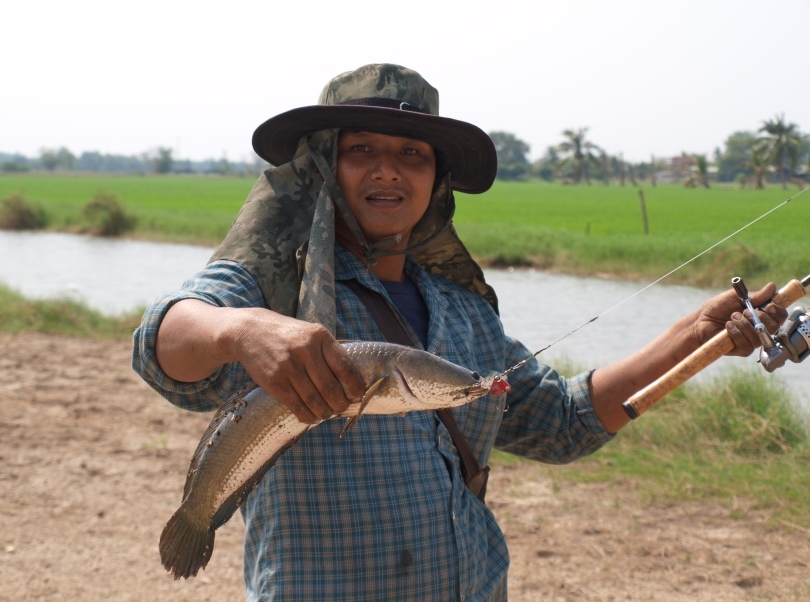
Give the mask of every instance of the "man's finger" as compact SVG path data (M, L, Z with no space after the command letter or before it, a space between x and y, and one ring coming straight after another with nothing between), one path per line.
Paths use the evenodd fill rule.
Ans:
M729 355L749 356L758 344L758 338L751 324L745 316L738 312L734 312L727 323L726 328L731 339L735 344L735 350Z
M324 357L334 376L341 387L346 400L350 403L357 402L361 400L365 392L365 384L363 379L359 372L350 359L347 352L336 340L328 344L325 344L323 349Z
M749 294L750 301L754 307L760 307L769 303L776 294L777 290L776 286L772 281L758 291Z
M302 422L313 423L327 419L333 415L333 411L326 402L318 389L306 373L294 379L292 384L302 404L312 414L313 419L308 421L302 420L298 413L293 410Z
M770 304L765 309L765 311L757 311L758 317L765 326L769 333L774 334L787 317L787 311L783 308Z
M321 397L329 408L329 415L343 411L352 402L344 395L344 390L336 376L329 367L328 363L325 363L321 369L315 370L309 366L307 367L308 375ZM320 416L325 419L329 416Z
M311 411L291 382L286 381L284 382L275 382L272 387L273 395L288 409L293 413L300 422L307 424L314 424L320 421L316 415ZM266 390L271 390L266 386L259 383Z

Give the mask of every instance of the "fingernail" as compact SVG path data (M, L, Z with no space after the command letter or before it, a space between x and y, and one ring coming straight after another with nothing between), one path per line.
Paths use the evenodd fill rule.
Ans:
M769 305L766 309L767 313L770 315L775 316L777 313L777 308L773 305Z
M731 317L734 320L740 320L743 318L742 314L738 312L734 312Z

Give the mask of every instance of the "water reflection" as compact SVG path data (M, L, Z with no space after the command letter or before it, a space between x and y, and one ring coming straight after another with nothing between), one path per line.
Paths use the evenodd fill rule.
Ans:
M611 311L605 312L640 289L640 284L551 274L535 271L516 271L488 270L485 276L498 293L502 319L507 333L518 338L534 351L556 340L593 317L603 315L598 320L560 342L541 357L551 365L564 356L584 368L601 366L621 358L642 346L677 319L697 307L714 292L690 287L661 285L652 288ZM56 233L0 232L0 280L29 297L37 298L70 295L108 314L122 313L147 304L162 292L177 289L184 280L205 265L213 250L208 247L104 239ZM786 380L805 405L810 406L810 372L805 365L788 364L775 375ZM723 358L706 371L711 375L733 362L759 370L753 357L744 360Z

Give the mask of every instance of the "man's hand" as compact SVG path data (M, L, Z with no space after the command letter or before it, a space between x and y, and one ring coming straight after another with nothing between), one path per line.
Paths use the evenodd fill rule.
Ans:
M630 420L621 406L622 402L660 377L725 328L736 346L730 355L746 356L759 346L760 342L744 304L734 290L730 289L710 299L699 309L678 320L662 334L643 348L615 363L597 370L592 374L590 386L591 402L597 417L608 432L615 433ZM768 302L776 293L776 286L772 283L750 295L752 306L758 307L768 303L764 312L757 310L758 315L769 332L774 332L787 316L786 309Z
M316 423L344 410L350 403L360 401L365 391L365 384L343 348L323 326L290 318L266 309L215 307L198 300L188 299L176 303L167 313L160 326L156 348L158 363L168 376L183 382L196 382L209 376L226 363L241 362L255 383L271 392L304 423Z
M343 348L323 326L291 318L264 309L254 310L233 342L234 354L256 383L272 393L304 423L316 423L344 410L351 403L361 400L365 388L362 378Z
M734 290L730 289L708 300L698 311L692 329L694 339L698 347L704 344L719 332L725 328L735 345L735 349L727 355L740 356L748 356L761 344L753 325L749 312ZM787 309L769 302L778 291L774 283L770 283L758 291L749 295L753 307L758 308L766 304L765 311L757 310L757 315L770 333L774 333L787 317Z

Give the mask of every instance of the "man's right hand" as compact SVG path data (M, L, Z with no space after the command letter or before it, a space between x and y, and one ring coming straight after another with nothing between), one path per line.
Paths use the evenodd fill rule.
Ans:
M184 300L174 305L166 314L158 332L157 353L159 363L168 376L180 381L193 382L205 378L227 363L239 361L257 384L273 394L304 423L316 423L344 410L350 403L359 401L365 391L365 384L343 348L323 326L290 318L266 309L215 307L198 300Z

